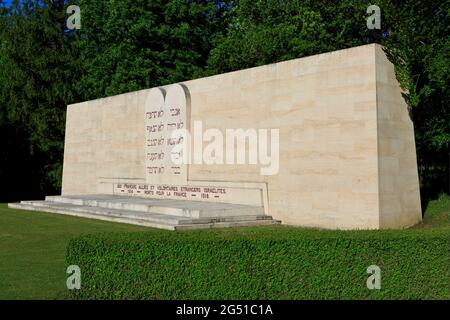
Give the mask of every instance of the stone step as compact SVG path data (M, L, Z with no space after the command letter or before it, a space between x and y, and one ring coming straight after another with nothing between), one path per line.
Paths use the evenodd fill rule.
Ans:
M15 203L7 205L11 208L54 213L117 222L171 230L183 230L230 227L249 226L277 224L281 222L272 219L270 216L261 215L225 216L195 218L142 211L110 208L69 203L50 201L23 201L20 203Z
M62 211L70 213L72 212L77 213L84 213L96 215L100 215L112 217L121 218L144 220L152 222L166 223L171 224L177 224L181 221L180 217L168 215L154 214L145 212L131 211L115 209L77 205L69 204L55 203L44 201L22 201L21 204L39 208L43 211L45 210L49 212L53 212L50 210L55 210Z
M132 219L124 217L119 217L104 215L95 214L86 212L82 212L46 206L41 206L29 204L15 203L7 204L9 208L26 210L33 211L45 212L54 213L73 216L107 221L122 223L137 225L169 230L175 230L175 226L167 223L160 223L145 221L147 220Z
M22 201L21 204L34 206L43 209L54 209L102 215L124 218L135 219L160 222L172 224L188 224L218 222L252 221L253 220L265 220L272 218L268 216L231 216L213 217L197 218L183 217L157 213L146 212L142 212L131 210L114 209L92 206L86 206L61 203L56 203L45 201Z
M47 196L45 200L49 202L87 206L132 211L145 212L192 218L214 217L233 216L264 216L264 211L263 207L220 203L211 203L196 201L170 200L154 199L146 199L133 197L106 195L87 195L85 196Z

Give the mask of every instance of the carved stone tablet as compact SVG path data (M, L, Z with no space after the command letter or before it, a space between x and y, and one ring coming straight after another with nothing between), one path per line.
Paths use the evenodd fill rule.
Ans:
M173 163L172 158L176 159L184 156L179 152L173 151L174 147L182 143L183 136L178 131L184 129L188 130L189 122L189 109L190 100L187 90L181 85L177 84L169 87L166 91L160 88L155 88L149 91L145 105L145 133L146 179L147 183L162 184L174 184L181 185L187 183L187 164Z

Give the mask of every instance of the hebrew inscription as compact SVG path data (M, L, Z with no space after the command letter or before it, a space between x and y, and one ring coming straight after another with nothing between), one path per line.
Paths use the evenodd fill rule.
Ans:
M180 153L174 154L173 147L183 142L183 135L176 130L184 129L188 130L190 110L190 99L187 89L180 84L176 84L169 87L165 90L161 88L155 88L150 90L147 96L145 106L145 133L146 179L147 183L162 184L171 184L182 185L187 183L187 166L173 163L172 159L182 157Z

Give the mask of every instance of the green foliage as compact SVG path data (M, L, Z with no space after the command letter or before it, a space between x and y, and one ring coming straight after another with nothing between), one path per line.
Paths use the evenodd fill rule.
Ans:
M210 75L341 49L376 42L384 45L391 60L395 65L399 82L405 91L405 98L411 109L412 119L415 126L417 152L424 204L431 198L435 198L441 191L449 192L449 167L448 163L450 138L450 101L447 87L450 82L449 64L450 60L450 14L447 1L422 1L406 0L402 1L380 0L373 2L381 8L381 30L369 30L366 25L368 3L356 0L329 1L325 0L265 0L259 1L241 0L231 13L234 18L228 28L227 34L217 38L208 60L206 74Z
M4 12L0 17L0 105L1 114L0 131L6 135L6 139L2 139L0 147L5 153L0 162L3 171L1 177L3 183L1 189L2 196L15 194L20 189L23 197L46 191L52 193L60 187L63 149L66 105L75 99L76 95L71 81L76 75L74 71L76 62L69 37L64 34L65 14L61 1L54 1L44 5L34 1L16 1L12 8Z
M211 47L214 34L223 30L227 19L222 18L224 7L207 0L168 0L73 1L69 4L78 4L81 9L81 30L71 31L65 29L67 1L33 0L14 1L12 6L7 6L0 1L0 134L5 137L0 144L1 153L0 162L1 198L9 201L60 193L62 170L66 105L73 103L190 79L202 73Z
M107 233L80 237L70 240L67 251L66 265L78 264L82 271L82 290L71 292L69 298L80 299L336 299L449 299L448 275L450 196L442 195L439 199L430 202L423 222L409 230L373 231L332 231L308 229L281 226L176 232L163 231L128 234ZM381 268L381 290L367 290L367 267L374 264Z
M0 193L4 198L26 198L60 191L66 104L73 103L200 77L376 42L383 45L396 67L398 80L405 91L405 99L409 104L415 128L419 168L424 205L442 191L449 193L450 98L448 93L450 50L450 14L447 1L379 0L375 2L381 9L381 30L369 30L366 25L368 3L356 0L238 0L219 1L207 0L100 0L96 1L76 0L70 2L81 7L81 29L72 32L65 29L67 0L14 0L12 7L0 0L0 134L5 138L0 143L0 178L2 182Z
M291 1L279 0L254 1L250 0L240 0L238 4L232 11L234 18L228 28L227 35L216 39L215 46L209 57L207 73L212 74L230 71L331 51L367 43L371 33L365 27L365 14L367 5L358 1L336 1L332 3L328 1L295 0Z
M118 232L126 232L128 238L130 232L145 232L145 235L140 234L136 237L139 242L149 241L152 233L158 239L169 239L180 235L175 232L96 220L47 213L10 209L0 203L0 299L65 299L69 298L66 286L67 270L66 256L69 240L83 235L115 232L107 237L116 242ZM299 241L304 238L315 239L325 238L332 242L336 238L354 238L356 233L351 231L347 236L342 232L308 230L291 227L276 226L232 229L206 230L199 232L183 232L182 237L191 235L188 245L196 239L211 242L238 241L242 242L269 239L285 241ZM449 237L450 197L443 195L439 200L430 202L423 222L413 229L400 232L361 232L358 239L370 242L373 237L384 238L387 244L395 233L395 239L414 234L416 239L422 236L425 242L431 237ZM106 286L95 273L101 274L106 272L103 265L93 271L83 270L99 264L99 256L106 258L111 253L102 249L83 258L82 283L99 283L98 288ZM440 283L441 264L429 261L425 263L425 268L436 267L427 278L422 272L426 289L430 283ZM81 262L74 254L86 253L88 247L70 249L73 260ZM365 271L355 267L355 273L360 284L364 285ZM299 257L295 256L287 257L288 252L284 251L284 258L292 260L292 264L297 264ZM431 256L425 251L425 257L419 257L424 252L411 253L421 260ZM399 271L398 276L410 287L414 285L409 279L403 278ZM100 294L92 291L89 293L81 292L81 298ZM151 270L146 261L141 261L142 270ZM401 265L413 266L412 258L408 258ZM188 279L183 275L180 280L177 275L172 278L179 283ZM166 260L167 256L161 249L157 249L162 260ZM139 285L141 291L149 292L154 289L142 289L144 283ZM379 261L378 252L370 263ZM299 262L309 264L310 256ZM130 273L141 272L134 270L138 265L133 265ZM169 276L164 275L160 280L169 281ZM138 291L134 291L127 296L137 296ZM228 258L218 264L218 269L226 262ZM382 269L382 286L384 286L384 273ZM260 261L266 263L263 256L259 255ZM219 272L214 275L221 282ZM163 264L158 262L154 268L158 268ZM122 289L128 293L134 288ZM113 289L108 295L117 295ZM200 262L193 259L194 267ZM144 257L147 253L143 250L140 254ZM440 289L435 289L435 296L437 296ZM113 270L107 272L116 273L120 269ZM444 251L442 258L449 257ZM271 267L273 274L278 270ZM263 281L256 278L251 282ZM86 271L89 278L84 279ZM186 295L187 290L180 287ZM326 292L322 289L314 292ZM438 254L439 248L432 255ZM114 277L122 278L117 273ZM187 248L178 249L185 252ZM136 250L132 255L138 255ZM211 266L212 271L217 267ZM276 280L281 277L276 275ZM327 262L327 266L333 262ZM425 292L420 296L426 296Z
M448 299L448 256L449 248L447 232L332 232L279 227L260 229L256 232L247 232L243 229L226 232L187 232L157 235L145 233L125 234L108 234L82 237L70 241L66 263L79 265L82 271L82 289L71 292L71 298L80 299L396 299ZM367 267L374 264L381 268L381 290L367 290Z
M211 37L223 29L226 19L221 18L224 9L215 5L214 1L156 0L152 1L142 0L99 1L79 0L79 5L82 10L82 29L76 32L75 45L79 50L84 73L77 83L77 88L85 100L98 98L190 79L201 73L212 46Z
M82 235L109 232L126 232L141 231L152 232L147 228L124 224L47 213L26 211L7 208L6 204L0 204L0 300L31 299L49 299L64 298L67 292L66 281L67 277L65 261L65 255L69 239ZM162 232L160 229L153 232Z
M433 229L442 228L447 228L448 232L449 232L448 236L450 237L450 196L443 193L439 195L437 200L431 201L428 205L422 222L414 227L419 229L426 228L435 228Z
M450 56L450 14L447 1L418 2L410 0L400 2L390 1L382 1L380 5L384 11L384 22L388 27L389 35L382 41L396 67L398 80L406 91L405 98L411 109L411 114L415 129L419 171L421 182L422 199L436 198L441 191L449 192L449 174L450 116L450 96L447 88L450 83L450 74L449 70Z

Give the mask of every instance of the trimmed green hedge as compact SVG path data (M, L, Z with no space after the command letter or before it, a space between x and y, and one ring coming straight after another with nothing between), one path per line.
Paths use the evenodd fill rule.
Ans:
M280 226L261 228L245 228L223 231L159 232L124 234L109 234L85 236L70 241L66 263L80 266L82 274L82 289L71 291L70 297L77 299L449 299L449 245L448 230L361 231L351 232L307 230ZM381 290L367 290L367 266L376 264L381 268Z

